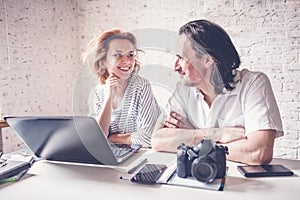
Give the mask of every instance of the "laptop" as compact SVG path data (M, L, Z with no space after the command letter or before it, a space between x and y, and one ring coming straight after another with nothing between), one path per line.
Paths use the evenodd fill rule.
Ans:
M114 165L118 165L133 155L141 146L139 145L134 145L130 146L122 144L116 144L109 142L95 119L91 117L83 116L34 116L8 116L4 118L6 121L33 153L39 158L54 161L72 162L93 164Z

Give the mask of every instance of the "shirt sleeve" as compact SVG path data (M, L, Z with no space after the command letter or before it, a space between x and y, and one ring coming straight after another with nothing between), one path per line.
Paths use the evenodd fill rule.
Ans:
M89 94L88 102L89 108L89 112L88 116L95 118L97 117L97 116L100 112L103 102L103 95L100 95L100 94L102 91L100 87L96 86L97 87L92 88Z
M152 92L150 84L147 80L141 91L139 103L138 107L137 120L137 129L138 131L132 133L131 135L131 139L133 144L140 144L144 147L151 147L150 142L152 133L155 125L160 113L160 109L158 104Z
M245 116L245 126L246 134L259 130L265 130L267 129L276 130L276 137L283 136L281 117L271 85L270 81L266 75L261 73L248 83L246 88L244 88L244 94L242 98L244 99L244 105L243 107Z
M188 99L190 95L189 92L190 90L186 88L187 87L183 85L182 81L179 81L176 86L176 88L172 94L172 95L168 100L167 104L164 109L162 116L161 115L160 119L164 119L168 116L169 116L171 111L175 112L181 115L184 119L188 121L188 114L187 105Z

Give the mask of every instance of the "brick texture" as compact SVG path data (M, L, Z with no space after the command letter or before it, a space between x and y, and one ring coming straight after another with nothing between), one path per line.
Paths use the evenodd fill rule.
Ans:
M285 136L276 139L274 153L275 157L295 159L300 159L300 63L299 59L300 45L300 0L185 0L113 0L46 0L42 1L28 0L15 1L11 0L0 0L0 107L3 115L61 115L86 114L86 90L94 83L93 75L86 70L81 64L80 57L87 48L88 42L92 39L102 30L114 27L118 27L124 30L148 32L158 29L171 34L176 33L179 27L188 21L201 18L208 19L217 23L224 27L230 35L241 57L242 63L241 67L265 72L270 78L281 113L283 121ZM153 84L159 98L163 104L173 87L177 77L172 71L173 59L172 49L157 48L157 44L144 49L145 55L139 56L143 65L141 71ZM4 151L11 151L19 148L23 145L12 131L4 128L3 133ZM151 39L142 34L138 39L143 42ZM162 33L161 43L171 38ZM154 76L154 72L163 76Z

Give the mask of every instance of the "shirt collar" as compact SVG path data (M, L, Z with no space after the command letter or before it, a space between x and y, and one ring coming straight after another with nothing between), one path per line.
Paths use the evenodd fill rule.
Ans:
M234 85L234 89L231 91L228 90L224 88L224 94L233 95L234 95L240 92L241 84L241 72L237 70L236 71L236 75L233 80L234 80L233 87Z
M222 95L235 95L240 91L241 83L241 72L237 70L236 71L236 76L234 78L234 85L233 83L234 89L231 91L230 91L225 88L223 88L223 93L222 93L217 96ZM197 95L198 96L202 98L203 100L204 96L201 91L197 88L195 87L193 87L191 88L196 99Z

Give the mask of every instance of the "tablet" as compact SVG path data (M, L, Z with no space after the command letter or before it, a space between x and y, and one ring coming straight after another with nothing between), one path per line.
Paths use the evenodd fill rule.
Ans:
M237 166L237 168L240 172L240 173L246 177L260 177L279 176L292 176L294 173L290 170L284 166L280 164L276 164L272 165L253 165Z

